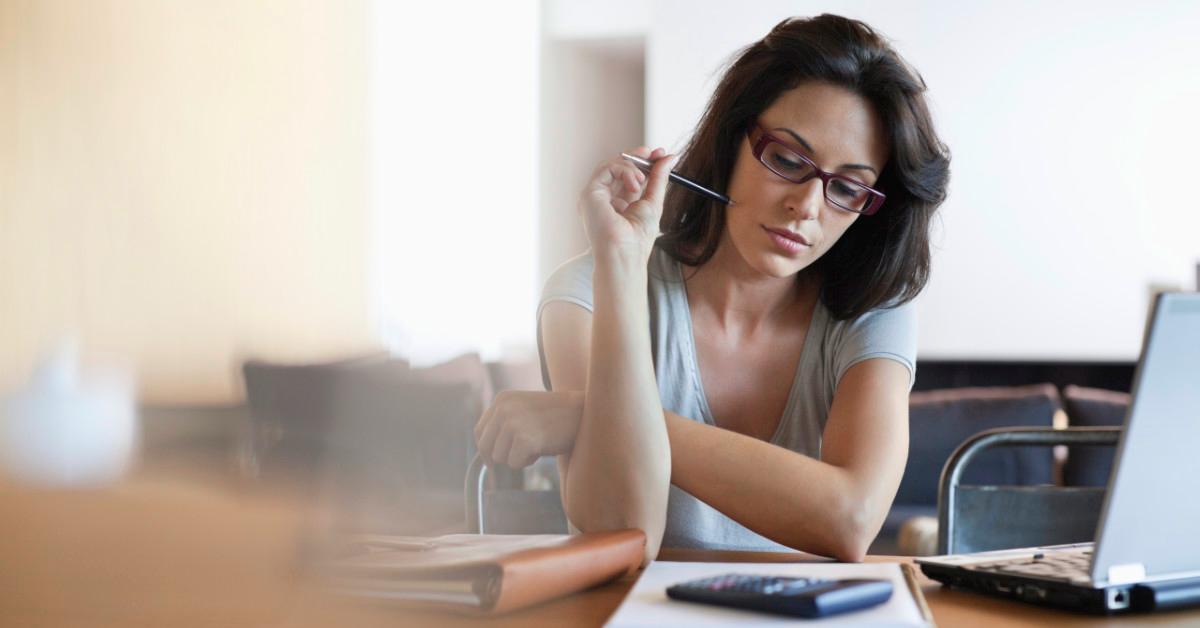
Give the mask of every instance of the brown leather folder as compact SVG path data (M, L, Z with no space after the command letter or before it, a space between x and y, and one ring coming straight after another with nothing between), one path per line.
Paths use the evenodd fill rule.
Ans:
M474 614L497 614L523 608L598 585L638 569L644 557L646 538L640 529L570 535L482 535L462 534L431 537L367 536L348 542L337 558L327 561L322 573L339 592L376 599L384 599L422 607L439 608Z

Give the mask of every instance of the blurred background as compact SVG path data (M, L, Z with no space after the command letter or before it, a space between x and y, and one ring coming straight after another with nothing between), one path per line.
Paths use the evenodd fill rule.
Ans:
M597 4L564 0L413 8L396 2L6 1L1 3L0 206L0 380L6 388L24 381L36 359L66 335L81 339L84 356L119 362L136 371L140 400L228 403L243 397L235 364L246 356L302 361L382 348L427 364L475 350L488 359L529 355L539 283L559 262L587 248L574 209L575 196L597 161L641 142L681 149L730 55L787 16L832 12L863 18L889 36L926 79L939 128L954 153L952 192L942 211L933 281L921 300L923 358L1133 361L1149 296L1156 288L1194 289L1200 220L1188 183L1199 129L1200 77L1193 65L1200 14L1191 2L1159 2L1149 11L1115 2L959 6L948 2L762 2L736 7L724 2L621 1Z
M967 386L1076 385L1127 393L1150 299L1160 290L1195 290L1200 274L1200 216L1192 182L1200 136L1199 5L1190 1L961 3L942 0L730 3L713 0L558 0L419 4L378 0L205 1L115 0L0 0L0 394L6 398L4 448L12 476L65 485L110 481L133 469L200 467L241 479L326 477L317 461L333 450L339 496L360 491L366 519L388 529L426 532L461 528L464 472L473 450L469 428L498 389L540 388L533 320L541 283L560 262L587 249L574 199L597 162L639 144L682 149L726 63L785 17L830 12L863 19L885 34L926 79L937 126L953 152L951 192L936 227L933 279L920 299L919 390ZM537 471L496 480L512 489L552 487L553 467ZM394 497L419 491L434 495L417 508ZM94 419L89 429L110 439L80 436L80 415Z

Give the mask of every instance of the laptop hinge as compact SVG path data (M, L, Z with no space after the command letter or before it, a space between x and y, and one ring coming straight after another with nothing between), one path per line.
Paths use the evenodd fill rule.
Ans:
M1144 565L1140 563L1130 563L1126 564L1109 566L1107 573L1108 584L1113 585L1117 585L1140 582L1145 580L1146 574Z

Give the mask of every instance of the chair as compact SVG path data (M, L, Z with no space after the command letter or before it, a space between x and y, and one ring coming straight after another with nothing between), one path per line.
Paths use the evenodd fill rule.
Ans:
M972 387L912 392L909 399L909 452L902 479L881 531L869 550L873 554L905 554L930 555L936 552L936 522L940 474L955 448L973 435L986 429L1021 427L1054 427L1061 411L1061 399L1054 385L1042 384L1029 386ZM1050 449L1038 447L1015 447L989 451L977 460L964 478L969 484L1022 485L1050 483L1054 481L1054 458ZM921 530L919 535L910 534L914 530Z
M486 486L492 470L477 453L469 465L466 477L465 496L466 524L468 533L515 534L565 534L568 530L566 517L558 490L532 490L500 488L487 492Z
M1054 429L1038 428L1006 428L987 430L973 436L957 448L945 465L941 476L938 501L938 553L943 554L965 553L1002 549L1092 541L1106 491L1105 487L1067 487L1051 485L1017 486L965 485L960 482L967 465L983 451L998 447L1025 446L1051 447L1059 445L1094 447L1116 445L1122 432L1118 427Z

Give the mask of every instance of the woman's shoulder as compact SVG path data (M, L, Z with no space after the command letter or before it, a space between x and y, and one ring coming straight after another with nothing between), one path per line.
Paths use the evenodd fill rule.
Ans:
M566 260L557 266L552 272L547 280L547 284L553 283L557 280L561 280L571 278L577 278L585 276L590 280L591 275L594 267L594 258L591 249L585 251Z
M549 275L543 287L541 298L542 304L552 301L561 300L574 302L591 310L593 301L592 279L594 266L594 259L590 249L563 262Z
M873 309L853 319L835 320L826 312L828 323L825 335L826 356L835 364L836 380L852 365L865 359L877 357L888 358L901 363L915 376L917 345L917 321L914 303L908 302L888 305Z

